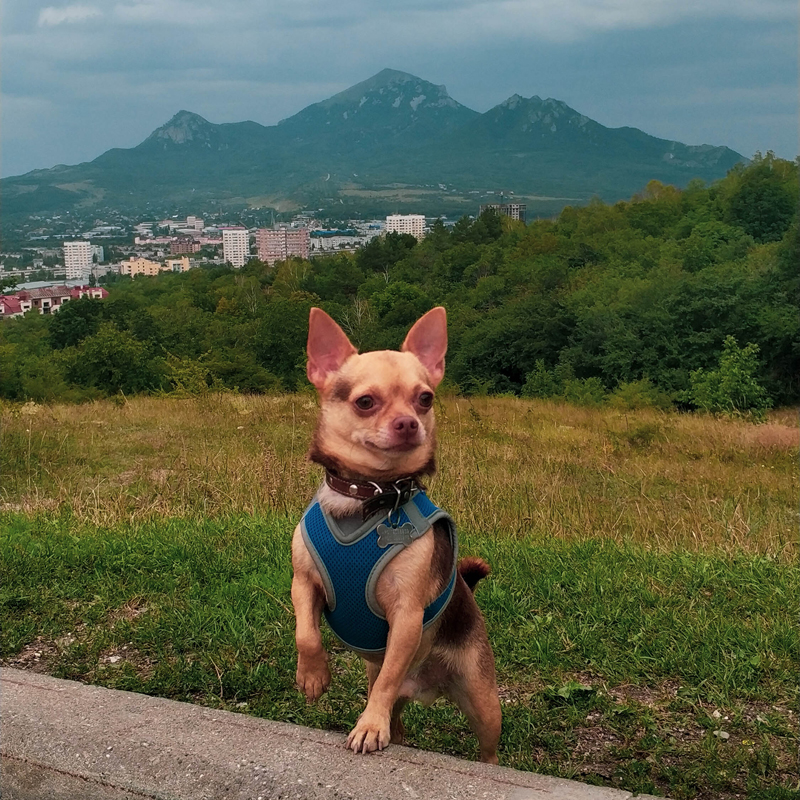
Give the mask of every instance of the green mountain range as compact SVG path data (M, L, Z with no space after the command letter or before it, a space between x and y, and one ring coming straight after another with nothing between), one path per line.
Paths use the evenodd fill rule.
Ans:
M478 113L452 99L444 88L406 73L388 69L271 127L249 122L214 124L193 113L182 110L133 149L111 149L89 163L34 171L0 181L4 215L53 213L58 210L95 205L133 210L166 203L192 211L209 202L233 206L266 206L278 209L339 206L362 211L415 210L432 213L470 207L491 193L503 192L529 204L529 208L550 212L568 203L584 203L595 195L608 202L629 197L653 179L682 186L695 177L712 182L744 157L725 146L692 146L653 137L635 128L606 128L557 100L515 95L485 113Z

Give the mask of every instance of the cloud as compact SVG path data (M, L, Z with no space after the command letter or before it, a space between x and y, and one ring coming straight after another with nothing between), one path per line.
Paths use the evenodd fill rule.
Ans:
M94 6L78 5L60 7L46 7L41 10L39 14L38 21L38 26L50 27L57 26L66 23L68 24L82 22L86 20L102 16L102 11Z
M222 22L226 14L218 8L204 8L197 2L183 2L179 0L153 2L149 1L124 4L117 4L114 9L115 17L123 23L201 25L211 24L216 20Z
M239 27L239 33L257 30L262 37L278 38L287 34L294 41L298 30L322 40L347 33L371 42L390 29L393 37L411 45L423 39L430 46L452 38L469 43L522 38L563 43L584 40L598 33L655 28L687 21L719 18L760 21L793 20L796 16L796 0L703 0L585 0L461 0L409 0L399 15L393 5L376 4L373 0L340 0L335 4L318 0L230 0L222 5L216 0L95 0L93 5L46 6L39 13L39 27L53 27L103 16L108 25L120 30L134 26L182 25L196 30L204 28L224 37L226 32ZM22 0L6 0L6 5L22 4Z

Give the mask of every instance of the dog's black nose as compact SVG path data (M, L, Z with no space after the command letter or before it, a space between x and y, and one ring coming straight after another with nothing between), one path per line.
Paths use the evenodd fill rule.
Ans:
M398 433L408 436L415 434L419 426L418 420L411 416L402 416L395 418L392 424L394 430Z

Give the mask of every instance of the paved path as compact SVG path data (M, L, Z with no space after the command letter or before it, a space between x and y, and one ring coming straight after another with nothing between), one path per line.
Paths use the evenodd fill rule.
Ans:
M0 707L2 723L2 799L7 800L261 800L414 800L463 800L470 797L497 800L627 800L631 793L465 761L399 746L368 756L357 756L343 749L344 736L179 702L81 684L12 668L0 670Z

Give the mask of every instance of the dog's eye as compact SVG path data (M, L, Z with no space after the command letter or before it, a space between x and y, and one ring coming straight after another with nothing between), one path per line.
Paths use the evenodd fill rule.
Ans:
M424 408L431 408L433 401L433 394L429 392L424 392L419 395L418 401L419 405Z
M368 395L359 397L355 401L355 403L358 408L362 410L366 410L371 409L374 405L374 401L372 397Z

